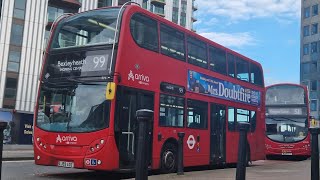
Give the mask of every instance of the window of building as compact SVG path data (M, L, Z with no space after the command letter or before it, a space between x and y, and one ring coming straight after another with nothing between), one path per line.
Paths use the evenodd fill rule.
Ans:
M303 31L303 35L305 36L309 36L310 35L309 32L309 27L311 26L308 25L306 26L304 26Z
M179 0L173 0L173 7L179 8Z
M310 105L310 110L313 111L317 111L317 100L311 100Z
M318 15L318 4L314 5L312 7L312 14L313 16Z
M178 23L178 10L173 9L172 14L172 22L176 23L177 25Z
M151 12L158 14L164 15L164 6L163 5L159 5L151 4L151 8L150 6L151 10Z
M16 78L15 78L6 78L6 86L4 94L4 98L9 99L15 99L16 97L17 80Z
M304 44L303 47L303 55L308 55L309 53L309 44Z
M181 1L181 12L186 13L187 9L187 2L185 1Z
M113 6L112 5L112 0L98 0L98 8L103 7Z
M12 25L11 31L11 35L10 44L18 46L21 46L22 45L23 33L23 25L18 24L14 23Z
M161 24L160 27L160 37L161 49L161 53L179 60L185 61L185 45L184 41L185 39L184 33L181 32L163 24Z
M312 24L311 31L312 36L313 34L317 34L318 32L318 23L314 23L316 24Z
M312 42L311 45L311 53L317 53L317 42Z
M188 57L188 61L189 63L203 68L207 68L207 52L206 43L203 42L193 37L188 36L187 39Z
M309 88L309 81L302 81L301 84L308 87L306 88Z
M56 7L50 6L48 6L47 15L48 13L48 22L55 22L53 21L64 13L64 10Z
M188 99L187 104L187 127L190 128L204 129L207 128L208 114L208 106L206 102L199 101Z
M224 50L211 46L209 48L209 69L211 70L225 75L226 73L226 52Z
M186 27L186 14L185 13L181 13L180 20L180 24L181 26Z
M250 82L257 85L262 86L263 86L263 74L261 70L261 68L259 68L256 64L250 63Z
M308 74L310 71L310 67L308 63L305 63L301 64L301 73L304 74Z
M235 77L235 56L231 54L227 54L228 70L228 75L232 77Z
M302 63L301 66L301 73L304 74L308 74L317 72L317 62L310 62L306 63Z
M312 91L316 91L317 89L317 81L316 80L312 80L311 83L311 89Z
M1 19L1 15L2 5L2 0L0 0L0 17Z
M118 0L118 5L121 5L126 4L124 3L131 1L129 0Z
M236 65L237 79L249 82L249 63L246 61L240 58L237 58L236 61Z
M310 16L310 7L306 7L305 9L304 7L304 18L309 18Z
M142 8L147 9L148 9L148 1L143 1L142 4Z
M139 14L134 14L131 19L130 26L131 33L133 37L133 38L137 44L144 48L155 51L158 51L158 30L157 21L138 13Z
M161 94L160 97L160 102L159 121L159 125L162 126L181 127L183 127L184 119L184 98L166 95L165 94Z
M24 19L25 13L26 0L15 0L14 6L13 17L19 19Z
M15 72L19 72L19 66L20 62L21 52L15 51L10 51L9 53L9 57L8 62L7 71Z

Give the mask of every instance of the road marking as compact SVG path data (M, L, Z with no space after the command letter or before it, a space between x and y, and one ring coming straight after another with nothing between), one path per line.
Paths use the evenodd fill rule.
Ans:
M34 160L19 160L15 161L3 161L3 163L12 163L10 162L14 163L19 162L19 163L23 163L26 162L24 163L30 162L34 162Z

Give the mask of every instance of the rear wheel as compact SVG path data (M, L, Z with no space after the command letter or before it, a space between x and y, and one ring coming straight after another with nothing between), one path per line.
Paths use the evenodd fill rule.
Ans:
M164 145L163 148L161 155L161 171L164 173L171 173L176 171L177 163L177 149L175 145L171 143L168 143Z

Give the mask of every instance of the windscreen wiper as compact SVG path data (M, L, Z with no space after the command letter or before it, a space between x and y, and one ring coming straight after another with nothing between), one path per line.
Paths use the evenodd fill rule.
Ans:
M301 123L305 123L304 122L293 120L289 118L284 117L280 117L278 118L282 118L291 122ZM272 121L281 122L285 120L281 120L270 117L267 118L274 120Z
M104 85L104 86L107 84L99 83L94 83L78 79L74 77L69 77L67 78L66 79L66 80L72 82L79 83L83 85Z

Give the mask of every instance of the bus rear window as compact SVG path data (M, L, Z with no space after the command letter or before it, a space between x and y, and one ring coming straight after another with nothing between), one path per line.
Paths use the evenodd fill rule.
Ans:
M250 79L251 83L258 85L263 86L263 78L261 70L257 65L251 63L250 66Z
M116 24L119 11L119 8L110 8L108 9L96 10L90 11L73 16L65 19L58 25L56 33L54 36L53 43L51 47L53 49L57 49L62 48L84 46L90 45L105 44L112 44L114 41L114 37L116 29Z

